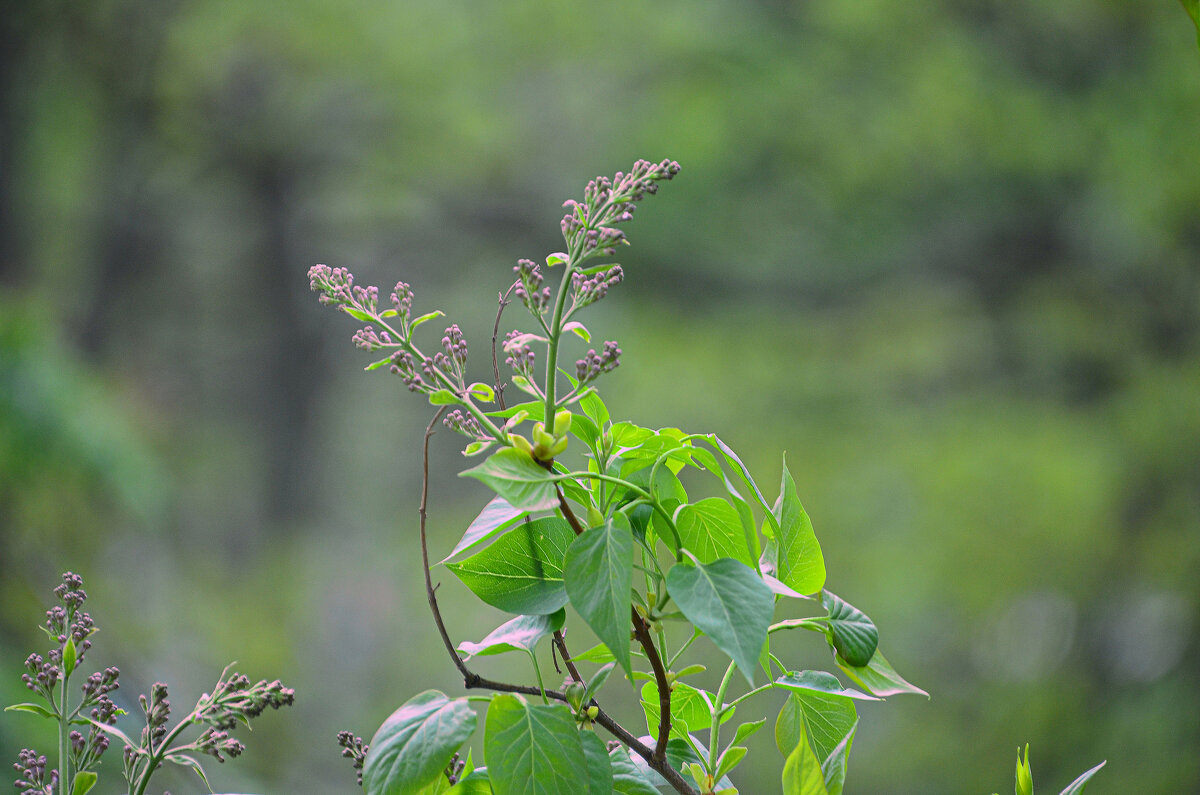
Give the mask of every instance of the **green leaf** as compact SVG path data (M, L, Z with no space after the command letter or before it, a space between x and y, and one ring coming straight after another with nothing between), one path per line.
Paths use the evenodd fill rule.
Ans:
M702 438L717 449L722 454L726 461L735 471L754 496L766 515L768 523L772 526L773 531L778 532L778 521L772 512L772 508L766 501L746 466L729 446L713 433Z
M68 637L62 649L62 660L65 674L68 678L73 672L77 663L77 651L76 646L72 637Z
M1197 37L1198 45L1200 45L1200 0L1179 0L1197 28Z
M363 367L365 371L372 371L389 364L392 360L390 355Z
M821 603L828 611L829 620L826 625L826 632L829 642L837 652L849 665L859 667L868 665L878 645L878 630L869 617L828 590L821 593Z
M471 395L484 402L493 402L495 398L495 393L493 387L481 382L474 382L465 390Z
M618 795L660 795L659 791L641 771L639 767L631 758L631 753L624 747L619 746L610 751L609 755L613 777L613 794Z
M549 615L528 615L520 616L507 622L491 632L479 644L466 641L459 644L457 648L467 660L474 656L488 656L513 651L521 651L532 653L539 641L562 627L565 620L565 611L561 609Z
M718 760L714 776L719 779L733 770L745 756L748 750L746 747L733 745L731 743L721 754Z
M463 402L455 393L447 389L443 388L429 394L427 399L431 405L457 405Z
M866 666L852 666L835 652L835 662L849 677L866 690L874 695L881 697L906 693L930 696L927 692L903 679L891 666L878 648Z
M598 394L594 392L581 399L579 404L585 414L593 420L598 428L602 429L606 423L610 422L610 413Z
M738 726L735 732L735 735L730 745L738 745L761 729L765 725L766 719L764 718L756 721L744 723Z
M414 795L441 775L454 754L470 736L476 727L477 717L465 699L452 700L439 691L429 690L415 696L394 712L377 731L371 741L363 770L363 786L367 795Z
M616 666L615 660L604 665L588 680L583 699L585 704L595 697L615 668Z
M599 644L585 651L572 656L572 662L587 662L601 664L615 662L615 658L610 649L605 644Z
M600 433L599 429L593 421L585 414L578 412L572 413L571 426L571 432L578 438L590 447L595 446Z
M707 758L708 753L706 745L693 736L689 740L673 737L668 740L666 751L666 758L669 765L687 776L687 765L705 765L697 754L697 750ZM660 787L668 787L668 783L655 771L647 765L641 757L631 755L631 759L645 777ZM718 791L734 786L728 777L722 777L715 786ZM643 736L638 740L652 749L655 745L655 739L650 736Z
M567 263L569 260L569 254L562 252L556 252L547 256L546 261L548 266L552 267L559 264Z
M820 762L809 745L806 733L801 732L798 743L786 759L783 772L783 795L829 795L824 782L824 776Z
M556 489L551 473L536 463L528 453L510 447L497 451L482 463L461 473L460 476L475 477L483 482L515 508L531 511L554 509L558 505Z
M484 412L489 417L507 419L521 412L526 412L526 419L530 419L534 421L542 421L544 418L544 404L540 401L531 401L507 406L505 409Z
M458 555L481 544L496 534L514 525L517 520L526 515L527 511L513 507L503 497L497 496L490 501L470 524L462 537L451 552L442 562L443 564Z
M702 563L710 563L721 558L733 558L753 567L754 561L747 548L740 518L736 509L723 498L711 497L692 504L682 505L676 510L674 518L684 547L693 552Z
M633 537L624 516L617 514L603 526L587 530L573 541L566 552L564 569L565 587L571 603L600 640L606 644L627 674L632 675L630 651L630 615L632 584Z
M444 315L442 311L438 310L423 315L413 320L410 325L410 330L414 330L419 326L428 321Z
M827 576L821 548L817 540L810 520L797 495L794 481L784 459L780 491L772 512L778 524L778 530L775 536L776 547L775 576L786 585L803 594L817 593L823 586Z
M371 315L363 311L353 307L343 305L341 308L348 315L360 321L369 322L375 319Z
M1019 748L1017 759L1015 773L1015 789L1016 795L1033 795L1033 786L1031 769L1029 761L1029 745L1026 744L1023 759Z
M825 759L831 754L841 740L857 723L856 708L852 700L815 691L793 690L781 708L775 726L775 740L780 752L786 757L799 741L800 735L806 732L814 752L820 759Z
M611 795L613 788L613 773L612 766L605 743L593 731L580 731L579 735L582 745L587 768L587 775L586 780L588 787L586 795Z
M98 780L98 773L87 771L76 774L72 790L72 795L84 795L91 790Z
M584 325L577 321L572 321L567 323L563 327L563 331L569 331L574 333L586 342L591 342L591 337L590 333Z
M677 680L671 690L671 704L672 732L677 732L682 735L711 727L711 714L714 696ZM646 717L648 730L653 736L658 731L660 715L658 690L655 680L644 682L640 695L642 707ZM736 710L730 709L722 718L722 724L731 719Z
M880 700L878 697L843 687L840 681L832 674L822 671L810 670L788 674L775 680L774 685L781 688L793 691L811 691L837 697L864 700Z
M484 753L490 778L496 795L580 795L579 782L585 780L588 770L580 735L570 709L564 705L532 705L514 693L493 697L487 713L484 741Z
M1106 760L1082 774L1063 790L1059 795L1078 795L1083 792L1086 785L1090 779L1106 765Z
M14 711L25 712L52 719L57 717L54 713L45 707L35 703L19 703L5 708L5 712Z
M469 443L463 451L463 456L472 457L480 454L491 448L496 443L493 438L488 440L479 440Z
M542 615L555 612L567 604L568 598L563 579L563 559L575 535L565 520L555 517L544 517L521 523L481 551L461 562L447 564L447 568L483 601L508 612L523 615Z
M857 726L857 720L854 725L822 763L822 770L825 782L829 795L842 795L848 766L848 758Z
M447 791L445 795L492 795L493 790L485 767L473 771L464 777Z
M520 375L514 375L511 379L512 384L527 394L537 397L541 396L538 390L528 378Z
M680 564L671 568L667 576L668 592L688 620L712 639L717 646L732 658L748 681L753 685L753 674L760 651L765 643L774 608L774 596L759 576L743 562L726 558L707 564L690 565Z
M212 790L205 772L199 761L189 755L178 753L169 753L166 757L167 760L179 766L186 767L195 772L211 793Z

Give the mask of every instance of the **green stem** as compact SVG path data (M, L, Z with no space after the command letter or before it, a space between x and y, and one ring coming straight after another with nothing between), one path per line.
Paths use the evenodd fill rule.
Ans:
M708 770L711 774L715 772L717 762L721 719L725 711L723 706L725 694L737 665L731 661L721 681L711 713L711 721L709 751Z
M760 693L765 692L774 688L773 682L760 686L738 697L725 706L722 712L727 712L746 700Z
M197 714L193 711L168 734L159 745L157 752L153 746L152 732L148 727L147 735L149 747L148 763L139 782L136 791L131 795L144 795L152 776L164 759L172 743L187 727L191 725Z
M535 673L542 699L544 704L549 704L549 700L546 694L546 690L538 662L534 653L530 650L529 654Z
M699 638L701 634L699 630L694 630L693 635L686 641L683 644L671 658L667 668L673 668L675 663L679 658L692 644L695 640Z
M558 290L550 325L547 353L547 367L545 385L545 416L547 422L551 422L556 408L555 398L558 348L561 337L564 309L571 276L574 271L577 252L572 251L569 255Z
M61 679L61 699L59 707L60 717L59 721L58 742L59 767L60 771L59 784L60 795L67 795L70 791L71 765L68 747L69 747L68 736L70 721L68 713L68 692L67 688L69 676L65 671Z

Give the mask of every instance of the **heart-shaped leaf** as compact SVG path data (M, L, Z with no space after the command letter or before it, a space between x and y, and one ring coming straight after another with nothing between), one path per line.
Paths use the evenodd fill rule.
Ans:
M892 667L878 648L866 666L852 666L839 655L835 653L835 662L850 678L866 690L874 695L881 697L906 693L930 696L927 692L903 679Z
M817 593L823 586L827 576L821 548L817 540L810 520L797 495L794 481L784 460L780 492L772 512L778 523L778 530L775 536L775 576L786 585L803 594Z
M515 508L530 511L554 509L558 504L554 481L551 473L536 463L528 453L511 447L506 447L489 456L484 462L461 473L460 476L478 478Z
M495 795L580 795L579 782L586 781L588 767L579 732L570 709L562 704L532 705L518 695L506 694L493 697L487 713L484 741L484 754Z
M437 690L428 690L412 698L393 713L378 730L371 741L363 770L363 786L367 795L415 795L441 775L454 754L474 731L478 718L465 699L452 700Z
M565 520L555 517L544 517L539 519L522 523L476 554L457 563L446 564L448 568L483 601L507 612L526 615L550 614L567 604L567 594L563 581L563 562L567 549L576 536Z
M765 643L774 608L774 595L759 576L749 567L740 561L724 558L709 564L686 565L678 564L671 568L667 577L668 592L688 620L712 639L717 646L732 658L748 681L753 685L753 675L760 651Z
M828 610L827 637L831 645L846 662L853 666L864 666L868 664L878 645L878 631L871 619L864 613L829 591L823 591L821 595L822 604Z
M587 530L572 542L566 553L564 568L565 587L571 603L599 638L608 647L627 674L632 675L630 648L630 613L632 586L633 536L624 515L617 514L603 526Z

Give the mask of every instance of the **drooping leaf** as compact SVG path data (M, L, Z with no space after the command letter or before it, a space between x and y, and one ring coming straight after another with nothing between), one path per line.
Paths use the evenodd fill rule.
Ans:
M871 659L878 645L878 630L869 617L864 613L829 591L823 591L821 595L821 603L828 611L829 620L826 625L828 641L843 659L852 666L866 666Z
M809 745L807 734L801 731L798 743L786 759L783 772L783 795L829 795L824 782L824 776L820 762Z
M484 741L484 754L495 795L580 795L580 782L586 780L588 769L579 731L569 708L563 704L533 705L518 695L504 694L493 697L487 713Z
M856 709L852 700L813 691L793 690L781 708L775 726L775 740L780 752L786 757L799 741L801 733L807 731L811 747L820 760L827 758L841 740L857 723Z
M722 440L714 434L710 434L702 438L715 448L716 448L750 491L764 512L771 527L771 535L778 531L778 522L773 513L771 507L766 501L748 469L734 451Z
M615 747L609 754L613 777L613 794L618 795L660 795L659 791L641 771L631 758L630 752L625 747Z
M450 699L439 691L429 690L415 696L394 712L377 731L371 741L363 770L363 786L367 795L415 795L440 776L454 754L474 731L478 718L465 699Z
M864 700L881 700L877 697L852 689L843 687L840 681L832 674L822 671L809 670L788 674L775 680L773 684L777 687L793 691L809 691L837 697Z
M1082 774L1063 790L1059 795L1078 795L1084 791L1086 785L1090 779L1106 765L1106 760L1105 760Z
M822 770L827 790L829 795L842 795L848 766L848 758L857 726L857 721L822 763Z
M35 703L20 703L6 707L4 711L19 711L37 715L44 718L56 718L55 714L45 707Z
M709 564L688 565L678 564L671 568L667 576L668 591L686 618L712 639L717 646L732 658L748 681L753 685L753 675L760 651L765 643L774 608L774 595L759 576L749 567L740 561L724 558Z
M486 541L510 526L529 512L513 507L502 497L496 495L470 524L462 537L451 552L442 562L444 563Z
M927 692L903 679L891 666L880 650L877 649L867 666L851 666L839 655L835 652L835 662L850 678L866 690L874 695L881 697L906 693L918 694L930 697Z
M567 595L563 580L563 562L567 549L575 537L567 521L554 517L546 517L520 524L483 550L460 562L447 564L448 568L483 601L505 611L522 615L542 615L555 612L567 603Z
M778 524L778 530L775 537L776 547L775 576L786 585L803 594L817 593L823 586L827 575L821 549L810 520L797 495L794 481L784 460L780 491L772 512Z
M478 478L515 508L529 511L548 510L555 508L558 504L554 482L551 473L536 463L529 454L511 447L506 447L489 456L485 461L475 467L464 471L459 475Z
M587 788L586 795L612 795L613 789L613 771L612 766L605 743L593 731L580 731L579 736L582 744L587 770L586 778ZM581 790L580 795L585 795Z
M674 519L683 544L703 563L710 563L721 558L733 558L753 567L754 559L750 556L738 511L727 500L714 496L695 503L680 506L676 511Z
M165 758L176 765L190 769L198 776L207 788L211 789L210 785L205 772L199 761L189 755L178 753L169 753ZM75 787L78 788L78 780Z
M491 632L479 643L464 641L457 647L467 660L473 656L485 656L499 654L511 651L521 651L532 653L539 641L562 627L565 619L565 611L561 609L549 615L530 615L520 616L507 622Z
M574 539L566 552L564 570L566 591L572 604L599 639L609 647L627 674L632 675L630 648L630 613L632 588L633 536L624 515L616 514L604 526L590 529Z

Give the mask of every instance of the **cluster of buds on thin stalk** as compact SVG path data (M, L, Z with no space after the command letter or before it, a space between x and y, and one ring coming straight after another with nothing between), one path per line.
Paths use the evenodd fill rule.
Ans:
M549 308L551 300L551 291L549 287L543 285L543 276L539 265L528 259L520 259L513 270L517 275L517 280L514 285L514 293L535 317L539 317Z
M536 355L529 343L543 338L516 330L507 333L503 346L503 351L507 354L505 362L513 371L515 375L521 376L531 382L535 379L534 370Z
M492 438L485 433L477 420L473 417L459 409L453 409L442 420L444 426L455 432L468 437L475 441L486 441Z
M464 336L458 325L454 324L447 328L441 342L444 351L435 354L432 361L432 367L450 375L460 389L464 387L464 374L468 351ZM433 375L432 368L427 373Z
M619 366L619 358L622 352L615 341L605 341L599 354L591 348L584 357L576 361L576 376L579 386L586 384L597 379L601 374L609 372Z
M342 749L342 756L351 760L353 768L356 772L358 785L362 787L363 777L363 769L369 746L364 743L362 738L344 729L337 734L337 743Z
M585 190L583 203L568 199L563 205L570 210L562 219L560 224L564 238L573 251L581 252L583 259L596 254L613 255L616 245L627 243L624 233L615 226L631 220L639 202L648 194L656 194L659 181L672 179L680 170L678 163L667 159L656 164L639 159L628 173L617 172L613 178L599 177L589 182Z
M59 775L57 770L52 770L47 773L47 756L39 755L32 749L23 749L19 752L18 762L13 765L18 777L15 782L15 789L22 795L52 795L57 787Z
M621 283L624 277L624 272L620 265L614 265L610 268L602 270L590 275L578 272L572 274L572 308L568 314L585 307L603 298L607 295L609 288Z

